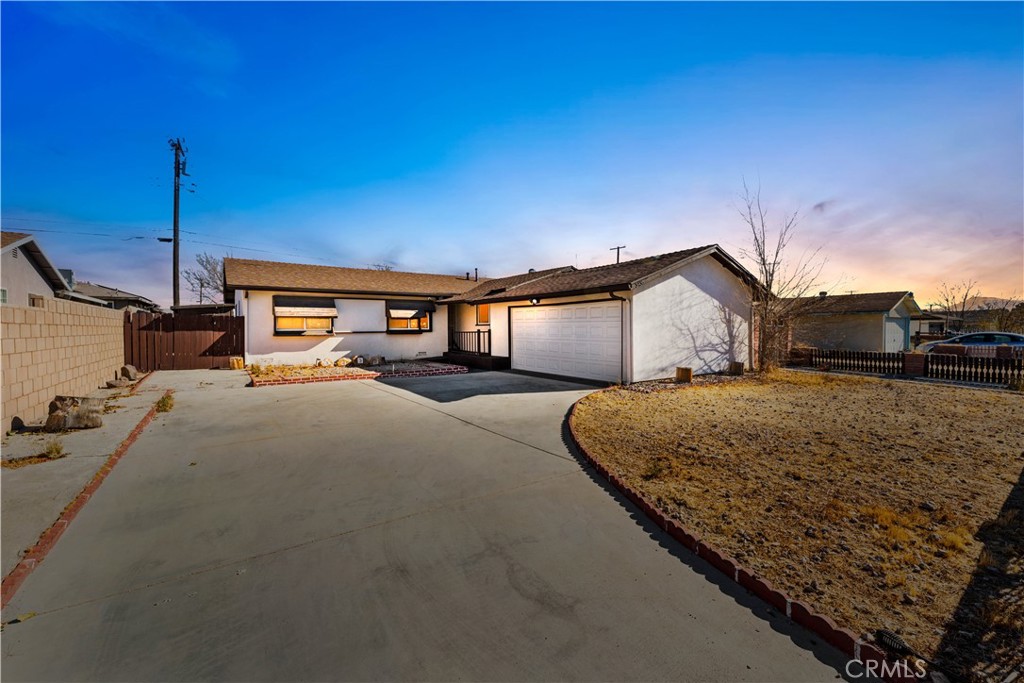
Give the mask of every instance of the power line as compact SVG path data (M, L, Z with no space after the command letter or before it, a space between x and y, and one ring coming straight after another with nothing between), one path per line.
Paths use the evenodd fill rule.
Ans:
M330 264L329 260L292 249L277 248L273 249L263 249L251 247L189 239L180 239L184 242L209 246L216 246L228 249L270 254L286 254ZM174 239L144 236L126 236L107 233L72 231L35 228L33 232L87 236L104 237L123 241L155 239L159 241L164 241ZM180 230L182 234L199 235L206 234L193 231ZM153 232L161 232L165 230L153 230Z

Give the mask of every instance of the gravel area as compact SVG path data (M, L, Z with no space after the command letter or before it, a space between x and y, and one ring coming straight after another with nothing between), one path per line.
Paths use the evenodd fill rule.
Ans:
M961 678L1001 680L1024 666L1024 432L1024 394L825 374L780 371L765 379L748 377L735 381L705 381L681 389L654 391L643 387L608 390L588 396L578 404L572 422L582 446L667 512L792 595L860 634L887 627Z
M249 366L248 370L253 377L263 381L309 378L332 378L337 377L380 376L385 377L397 373L447 369L451 365L427 361L396 361L378 365L352 366L338 367L334 366L320 367L304 365L260 365Z

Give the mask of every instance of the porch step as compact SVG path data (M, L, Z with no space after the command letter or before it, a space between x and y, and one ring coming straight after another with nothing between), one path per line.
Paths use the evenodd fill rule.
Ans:
M474 354L447 351L443 353L443 358L445 362L462 365L469 367L488 370L502 370L510 368L510 358L498 356L485 356Z

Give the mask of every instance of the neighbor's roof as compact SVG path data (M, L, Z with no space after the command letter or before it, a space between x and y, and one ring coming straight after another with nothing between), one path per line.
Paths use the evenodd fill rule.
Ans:
M30 237L30 235L25 233L2 231L0 234L0 248L6 249L9 246L15 243Z
M83 281L75 283L74 291L96 298L109 301L121 300L142 302L149 305L157 305L144 296L101 285Z
M0 249L7 250L16 247L33 259L54 292L69 291L68 284L58 270L51 262L30 234L14 232L0 231Z
M883 313L891 311L908 297L914 309L920 310L913 298L913 293L908 291L898 291L896 292L887 292L841 295L832 295L797 298L804 314L817 315L830 315L868 313Z
M479 285L481 281L469 280L462 276L390 271L264 261L232 258L224 258L225 284L225 303L233 302L235 289L299 291L345 293L433 296L449 296L462 293Z
M615 291L633 287L645 279L671 267L705 256L711 256L744 280L754 282L755 278L717 245L709 245L613 264L583 269L568 267L531 274L525 274L506 279L525 278L521 284L508 287L503 291L489 292L495 287L478 287L458 299L479 303L484 303L544 297L566 296Z

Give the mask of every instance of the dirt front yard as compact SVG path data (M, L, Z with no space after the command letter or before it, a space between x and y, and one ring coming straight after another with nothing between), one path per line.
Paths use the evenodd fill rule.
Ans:
M587 396L576 407L572 424L582 447L668 513L793 596L858 633L892 629L924 655L940 659L946 672L1002 679L1024 663L1024 394L781 370L768 378L709 384L656 392L615 389Z

